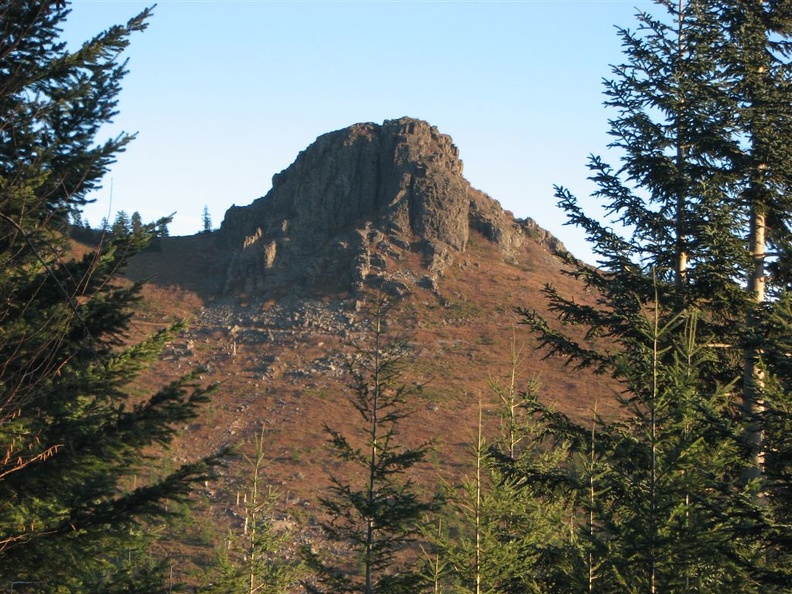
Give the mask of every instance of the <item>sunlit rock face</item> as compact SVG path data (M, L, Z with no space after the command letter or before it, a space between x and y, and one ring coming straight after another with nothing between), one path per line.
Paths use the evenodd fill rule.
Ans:
M470 186L463 176L458 150L451 139L426 122L408 117L377 124L362 123L323 135L298 155L293 164L273 177L272 190L246 207L232 206L226 213L217 239L231 254L225 280L225 291L263 292L284 287L302 287L328 281L356 286L372 277L383 277L388 255L398 257L406 251L420 251L426 268L438 274L457 253L465 251L471 227L508 251L522 240L521 226L492 199Z

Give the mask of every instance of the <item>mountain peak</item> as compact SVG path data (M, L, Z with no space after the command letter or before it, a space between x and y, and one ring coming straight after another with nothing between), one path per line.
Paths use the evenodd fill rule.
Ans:
M226 275L225 291L263 292L286 286L311 285L324 278L360 285L372 274L372 247L393 253L408 250L421 252L427 270L438 273L454 255L465 251L471 227L507 250L522 242L522 227L492 199L472 187L462 175L463 165L452 139L425 121L404 117L379 124L361 123L319 136L290 166L273 177L272 190L246 207L232 206L226 213L218 234L219 242L233 253Z

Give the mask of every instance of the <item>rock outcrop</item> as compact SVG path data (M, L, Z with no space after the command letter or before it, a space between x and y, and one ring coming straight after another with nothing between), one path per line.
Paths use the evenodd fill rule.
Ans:
M217 238L232 254L226 276L226 291L262 292L286 286L306 286L328 279L359 285L371 277L381 276L389 258L399 258L405 251L418 250L423 255L426 268L436 274L466 247L471 228L482 233L506 252L518 246L525 236L521 226L494 200L470 186L464 178L462 162L452 139L424 121L404 117L379 124L363 123L323 135L300 154L292 165L272 178L272 190L246 207L233 206L227 211Z

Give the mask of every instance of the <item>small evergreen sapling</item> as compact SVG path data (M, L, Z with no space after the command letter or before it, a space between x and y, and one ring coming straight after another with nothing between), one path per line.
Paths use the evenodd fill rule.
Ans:
M217 575L212 579L212 584L200 591L206 594L286 594L293 591L303 570L302 564L294 558L288 557L291 535L288 531L279 531L274 524L274 518L281 495L271 485L265 485L264 473L268 462L265 444L266 433L262 430L260 434L254 437L254 450L252 454L242 454L246 479L244 493L237 495L237 508L241 508L243 524L241 531L233 527L219 555Z
M398 426L410 417L409 398L416 396L416 389L400 382L409 348L406 338L391 340L386 335L386 318L390 305L384 297L377 302L365 329L367 341L356 346L348 362L351 379L349 401L356 413L360 424L354 435L346 435L326 425L332 455L349 473L331 475L329 493L320 499L321 505L328 518L321 526L330 541L347 549L350 556L332 558L315 551L306 551L307 564L316 578L306 583L307 591L314 593L359 592L365 594L412 594L420 580L418 572L403 558L407 546L419 535L418 524L426 512L433 508L433 501L422 497L418 489L407 475L411 468L421 463L431 446L428 442L416 447L406 447L398 442Z

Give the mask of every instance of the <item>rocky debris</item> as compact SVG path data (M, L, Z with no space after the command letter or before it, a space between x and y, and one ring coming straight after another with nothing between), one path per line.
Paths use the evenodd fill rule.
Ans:
M439 288L437 276L433 275L426 275L422 277L418 283L419 287L429 290L436 294L439 293Z
M255 382L280 379L310 388L309 380L340 379L348 371L347 349L339 346L363 343L368 332L365 326L367 319L363 302L354 300L335 300L329 301L291 296L274 303L252 299L243 308L233 299L218 300L202 311L195 321L195 329L188 331L185 344L203 343L209 346L214 360L219 361L238 356L245 357L247 368L252 374L249 379ZM382 291L399 299L412 292L422 281L409 272L401 272L382 283ZM408 344L402 355L406 355L416 347ZM213 361L204 364L210 374L213 369Z
M386 280L381 284L381 289L388 294L395 297L404 297L410 293L410 289L404 282L394 279Z
M183 357L190 358L195 356L194 350L195 346L194 340L189 339L184 342L171 342L165 345L165 347L160 356L163 359L176 360Z
M273 177L272 190L246 207L230 207L217 234L218 242L231 252L226 270L225 293L263 294L275 289L295 291L328 280L353 289L384 275L389 260L400 260L409 251L420 250L425 266L436 280L456 255L465 251L471 229L478 231L509 255L526 237L524 228L490 196L472 188L463 176L463 165L452 139L424 121L404 117L379 124L363 123L323 135L297 156L293 164Z
M252 301L247 308L240 308L233 300L219 301L202 311L198 318L199 326L206 328L225 328L229 335L235 334L241 342L251 342L255 343L271 341L277 333L284 331L296 331L309 330L315 333L339 334L355 321L356 316L343 301L324 302L317 299L283 299L280 303L266 305L262 302Z

